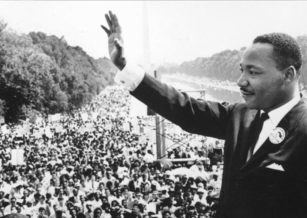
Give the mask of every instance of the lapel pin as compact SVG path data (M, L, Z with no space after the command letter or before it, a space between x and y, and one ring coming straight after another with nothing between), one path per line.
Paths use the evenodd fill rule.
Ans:
M282 142L285 138L285 131L284 129L280 127L276 127L272 132L269 137L270 142L274 144L278 144Z

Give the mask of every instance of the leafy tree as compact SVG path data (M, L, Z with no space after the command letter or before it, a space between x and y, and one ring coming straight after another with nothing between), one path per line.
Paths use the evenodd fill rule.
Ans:
M303 63L301 71L301 81L302 87L304 87L306 91L307 87L307 36L299 36L297 39L298 42L300 46L302 53L303 58L302 56Z
M39 113L50 114L48 113L68 112L89 102L96 95L108 84L112 83L112 80L102 68L109 65L110 61L106 59L102 61L95 60L84 52L82 48L69 46L64 37L60 38L53 35L49 36L41 32L25 34L20 35L13 32L5 30L6 24L0 21L0 115L4 114L6 122L16 122L20 119L24 119L28 116Z

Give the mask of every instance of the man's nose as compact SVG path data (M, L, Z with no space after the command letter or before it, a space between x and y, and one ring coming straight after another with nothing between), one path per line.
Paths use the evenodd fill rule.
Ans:
M248 84L248 80L246 76L245 77L245 73L242 73L237 81L237 85L240 87L246 87Z

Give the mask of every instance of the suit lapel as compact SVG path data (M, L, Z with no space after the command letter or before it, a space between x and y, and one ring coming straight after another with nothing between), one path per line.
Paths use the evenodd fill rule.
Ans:
M277 152L278 151L283 148L286 142L289 137L289 132L291 132L298 122L300 118L298 111L300 111L300 105L302 105L303 101L301 100L298 104L293 107L283 118L280 122L275 129L280 128L284 130L285 132L285 137L283 141L277 144L272 143L269 136L263 144L247 162L242 166L241 171L242 173L251 171L255 168L259 167L263 167L268 165L273 162L273 161L268 154Z

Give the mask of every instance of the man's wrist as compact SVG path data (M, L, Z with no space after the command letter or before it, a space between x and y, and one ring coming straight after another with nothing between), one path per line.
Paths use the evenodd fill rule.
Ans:
M119 70L123 70L125 67L127 63L126 58L124 57L122 57L120 61L117 61L119 62L114 64L118 67L116 68L119 68Z
M145 75L145 73L144 69L139 66L127 63L123 69L117 73L115 77L115 81L120 84L127 88L129 91L133 91L136 89L143 79Z

